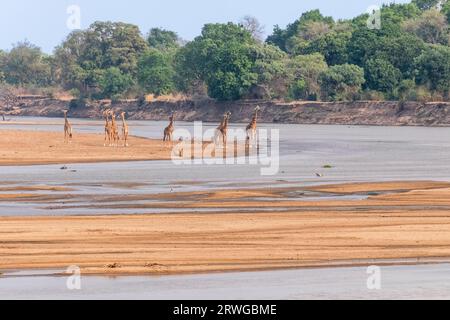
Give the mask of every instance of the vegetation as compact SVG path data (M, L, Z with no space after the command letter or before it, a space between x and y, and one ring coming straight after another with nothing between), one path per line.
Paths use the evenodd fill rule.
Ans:
M27 42L18 43L8 52L0 51L0 83L4 86L31 88L62 88L82 99L116 99L134 97L142 97L146 94L163 95L178 93L190 95L206 95L217 100L235 100L249 98L338 101L359 99L428 100L434 99L449 100L450 74L450 0L414 0L407 4L392 4L381 7L381 29L371 29L367 27L368 15L364 14L349 20L336 21L331 17L324 16L317 10L306 12L284 29L277 26L264 42L264 29L255 17L245 16L239 23L207 24L193 41L185 42L173 31L154 28L144 37L136 25L117 22L95 22L88 29L73 32L57 47L52 55L46 55L37 47Z

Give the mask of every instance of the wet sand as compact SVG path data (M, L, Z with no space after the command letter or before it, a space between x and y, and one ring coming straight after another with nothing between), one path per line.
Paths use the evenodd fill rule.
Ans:
M377 261L388 259L401 262L406 259L450 259L450 184L441 182L418 182L361 183L299 188L304 192L336 192L352 195L368 194L364 200L301 200L292 196L293 189L286 188L257 190L219 190L202 193L172 193L166 206L192 206L192 213L140 215L47 217L0 217L0 270L54 268L64 269L71 265L79 265L85 274L126 275L149 274L172 274L280 269L325 266L347 266L363 264L366 260ZM196 213L194 209L200 207L236 208L237 212L212 212ZM258 211L265 205L279 208L283 211ZM169 199L169 194L161 194L161 199ZM252 209L253 213L239 212L244 209Z

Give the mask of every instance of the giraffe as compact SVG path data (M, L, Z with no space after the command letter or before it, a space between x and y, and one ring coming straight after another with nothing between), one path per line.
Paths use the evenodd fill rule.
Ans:
M116 115L114 111L112 111L110 112L111 116L111 124L112 130L111 134L114 146L118 146L119 140L120 140L117 123L116 120Z
M247 144L249 145L257 143L257 128L258 114L261 109L258 105L254 110L254 114L251 122L250 123L246 128L247 138Z
M174 120L175 114L171 114L173 115L169 118L170 122L169 126L164 129L164 136L163 141L167 141L171 142L173 138L174 126Z
M221 136L222 138L222 145L224 148L226 147L227 139L228 126L230 118L231 118L231 112L226 112L228 113L225 113L222 121L219 126L216 130L215 139L215 144L218 145L220 138Z
M105 116L105 131L104 146L106 147L107 144L106 144L108 140L108 145L111 146L112 136L112 126L110 121L109 120L109 114L110 110L105 110L103 113L104 118Z
M64 123L64 139L65 143L70 143L73 136L72 125L69 123L67 115L68 111L66 109L64 112L65 125Z
M129 128L127 123L126 122L125 116L125 112L121 112L122 124L122 137L124 141L124 147L128 147L128 140Z

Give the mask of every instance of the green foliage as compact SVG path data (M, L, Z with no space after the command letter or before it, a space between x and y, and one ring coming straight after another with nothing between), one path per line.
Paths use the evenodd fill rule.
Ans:
M415 100L416 98L416 93L415 89L416 89L415 81L410 79L406 79L401 81L397 89L399 99L403 101L408 100Z
M373 90L381 91L383 92L392 93L398 85L402 75L400 70L392 65L389 61L379 58L375 58L367 61L365 70L366 78L366 83L367 87Z
M119 68L115 67L110 67L103 72L98 81L100 89L100 98L110 98L115 99L128 90L133 86L133 81L132 77L128 74L123 73Z
M150 48L153 48L159 50L171 50L176 49L180 47L180 40L178 36L175 32L162 29L158 28L152 28L149 33L147 37L147 41Z
M292 38L302 35L307 38L306 35L315 33L314 28L324 28L324 26L332 27L334 24L334 20L330 17L326 17L321 14L319 10L314 10L303 13L300 18L293 23L288 25L283 31L279 26L275 26L274 30L272 35L267 38L267 42L271 44L276 45L284 51L289 52L292 48ZM291 41L291 43L289 46L289 41Z
M297 56L289 62L289 74L292 82L289 85L289 97L292 99L298 99L317 100L320 96L321 90L319 81L322 74L327 71L328 67L323 56L318 53L313 53L315 54L307 55Z
M348 53L348 44L350 40L351 36L351 32L330 32L314 40L309 44L304 52L310 54L316 52L321 53L325 58L329 66L330 65L334 65L347 63L349 58Z
M148 48L147 44L141 35L137 26L123 23L103 22L95 22L86 30L71 33L63 44L56 49L55 54L55 59L59 69L58 72L60 82L67 88L77 88L84 95L89 95L95 92L103 75L104 71L110 68L116 68L130 77L135 78L137 71L137 64L139 56Z
M206 83L209 96L221 100L235 100L241 98L248 90L253 85L257 82L257 74L253 72L255 63L255 57L251 48L257 44L250 33L241 26L230 23L227 24L208 24L204 26L201 36L197 37L194 41L186 46L186 50L183 50L178 69L183 74L192 74L185 84L197 79L204 81Z
M412 3L416 5L419 9L424 10L428 10L437 7L438 3L439 5L440 0L412 0Z
M335 101L350 100L354 99L361 89L362 84L365 82L363 69L355 65L347 64L342 65L331 66L329 69L321 74L320 81L322 89L323 98Z
M415 59L415 64L417 71L417 83L425 85L431 90L444 92L443 93L448 96L450 85L450 48L445 46L438 45L434 46L429 46L422 55Z
M173 92L175 85L173 80L175 73L172 61L173 60L172 56L168 53L155 50L149 50L141 57L138 63L138 81L141 87L148 92L157 95L169 94L169 93Z
M446 16L448 24L449 22L450 24L450 1L448 0L447 0L443 6L441 12Z
M51 84L51 67L49 61L42 52L41 49L27 42L20 42L14 46L12 50L8 53L3 53L1 57L1 64L4 80L9 84L17 86L26 86L30 85L47 86Z
M289 75L287 64L289 60L287 55L277 47L269 44L261 44L253 47L255 57L256 57L253 71L257 76L257 84L263 87L270 97L275 98L281 98L286 96L287 90L287 82Z

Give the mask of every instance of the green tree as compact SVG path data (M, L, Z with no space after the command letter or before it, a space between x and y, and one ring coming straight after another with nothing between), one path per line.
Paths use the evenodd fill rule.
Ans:
M266 95L272 98L283 98L287 93L287 84L289 73L287 66L288 58L287 54L277 47L269 44L258 44L253 47L254 53L256 57L253 71L257 76L257 85L261 87L265 91Z
M427 85L430 90L439 91L448 96L450 85L450 48L446 46L437 45L428 47L422 55L415 59L415 64L417 71L417 75L416 79L419 84Z
M316 52L321 53L325 58L328 64L328 65L332 65L343 64L347 63L349 59L348 50L348 46L351 36L351 32L330 32L314 40L309 44L305 50L308 54Z
M67 88L78 88L83 95L94 93L99 84L100 75L106 70L113 67L119 69L122 73L135 78L137 73L137 63L139 57L148 47L137 26L123 23L103 22L94 22L87 30L77 31L70 34L67 38L55 51L55 62L58 67L58 71L60 82Z
M295 49L294 45L300 41L307 40L312 37L316 37L325 33L334 25L334 21L332 17L326 17L321 14L319 10L312 10L302 14L300 18L286 27L286 29L282 29L278 26L275 26L273 34L268 37L266 42L277 46L284 51L289 52ZM299 38L297 40L292 38Z
M392 93L397 87L402 76L401 71L393 66L390 62L383 59L378 58L374 58L369 60L366 64L365 73L366 82L366 86L371 89L383 92Z
M368 60L376 58L380 58L390 62L396 68L400 70L405 78L409 78L414 76L414 66L411 62L421 54L426 47L422 40L415 36L404 32L397 33L395 36L381 34L371 30L360 29L354 32L348 44L349 58L349 62L359 66L365 68Z
M343 65L339 65L333 66L321 74L320 79L322 95L325 100L332 100L336 101L347 100L351 100L355 98L356 94L360 92L361 88L365 81L364 74L364 70L356 65L345 64Z
M428 10L434 8L436 8L440 1L441 0L413 0L412 3L416 5L419 9L424 10Z
M156 50L148 50L140 59L138 65L138 80L141 87L148 92L156 95L160 95L172 93L174 90L174 78L173 57L168 53Z
M15 45L9 53L3 55L1 59L3 67L2 66L5 81L10 84L20 86L34 85L41 86L47 86L51 84L51 68L48 60L42 52L40 48L28 42L20 42Z
M197 37L192 43L188 44L186 49L182 51L178 68L182 74L191 74L190 79L201 79L206 83L209 96L221 100L235 100L240 98L247 93L249 88L257 82L257 75L254 71L255 57L253 49L256 43L251 34L241 26L231 23L226 24L208 24L204 26L201 36Z
M115 67L111 67L103 71L102 75L99 76L99 86L101 91L100 98L109 98L116 99L122 95L133 86L133 81L132 77L128 74L124 74L119 68Z
M289 64L289 72L290 76L289 93L290 98L294 99L317 100L320 98L321 91L320 80L321 75L326 72L328 67L323 55L317 53L309 55L302 55L292 58Z
M448 0L444 3L444 4L441 11L447 18L447 22L450 23L450 1Z
M162 29L158 28L152 28L149 33L147 37L147 41L150 48L153 48L159 50L169 50L176 49L180 47L180 39L175 32Z

